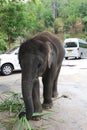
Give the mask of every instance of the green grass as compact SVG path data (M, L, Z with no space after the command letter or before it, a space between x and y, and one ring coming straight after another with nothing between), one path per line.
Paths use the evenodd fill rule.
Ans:
M24 130L33 130L30 126L28 121L27 120L25 116L20 119L19 118L18 116L20 112L25 110L24 103L22 97L20 93L9 92L5 92L1 94L0 99L1 103L0 101L0 112L3 113L9 113L9 115L4 117L5 118L0 119L0 128L1 128L5 127L6 129L7 130L13 130L16 124L18 125L18 128L15 130L21 130L21 128L24 128ZM45 111L41 112L43 113L35 113L34 112L33 117L37 116L41 116L49 114L51 114L51 112ZM45 128L45 127L43 128L37 128L34 130L44 130Z

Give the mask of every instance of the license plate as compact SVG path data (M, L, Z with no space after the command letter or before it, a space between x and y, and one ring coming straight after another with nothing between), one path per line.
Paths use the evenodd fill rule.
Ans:
M68 53L72 53L72 50L68 50Z

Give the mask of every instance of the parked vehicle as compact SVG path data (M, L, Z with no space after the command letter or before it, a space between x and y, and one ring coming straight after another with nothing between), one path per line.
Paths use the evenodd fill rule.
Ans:
M5 54L1 54L0 57L0 68L1 74L5 75L9 75L14 71L21 70L18 59L18 56L19 46L17 46L15 47L6 53Z
M67 38L69 39L65 39L64 43L65 49L65 59L68 59L69 57L82 58L86 58L87 56L87 42L81 39L75 38Z

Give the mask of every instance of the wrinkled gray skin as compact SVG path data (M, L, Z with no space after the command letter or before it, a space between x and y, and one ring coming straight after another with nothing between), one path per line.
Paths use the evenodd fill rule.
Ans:
M30 120L34 112L41 112L42 110L42 106L45 108L51 108L53 104L52 101L52 97L56 97L58 95L57 88L57 81L59 74L61 66L64 56L65 53L64 48L62 44L57 37L56 37L52 34L48 32L43 32L39 34L30 39L26 40L20 47L19 54L19 62L21 66L22 72L22 89L23 99L25 104L26 112L24 113L20 113L20 117L24 115L22 114L26 114L27 120ZM41 105L40 101L39 82L38 77L41 76L42 76L43 88L43 105Z

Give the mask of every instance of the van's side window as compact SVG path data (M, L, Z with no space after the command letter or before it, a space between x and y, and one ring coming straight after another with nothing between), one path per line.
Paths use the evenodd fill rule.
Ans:
M79 43L79 46L83 48L87 48L87 44L81 43Z

